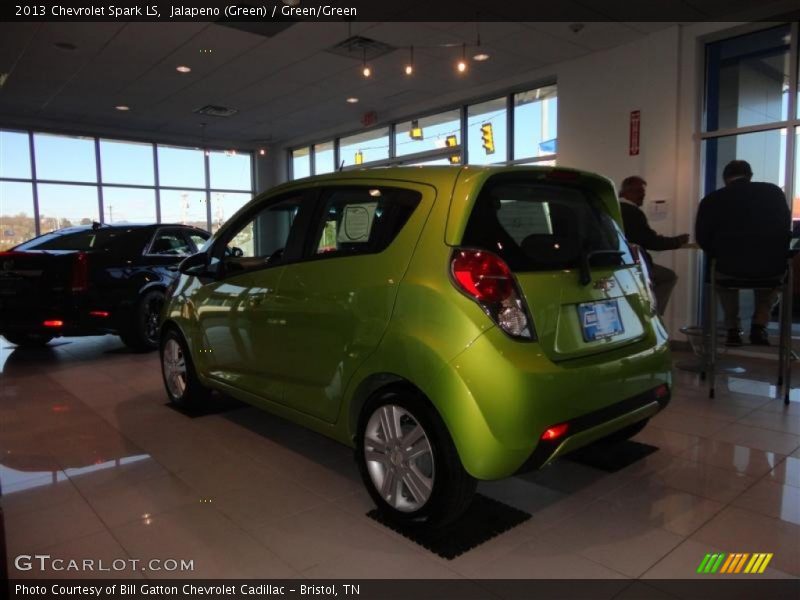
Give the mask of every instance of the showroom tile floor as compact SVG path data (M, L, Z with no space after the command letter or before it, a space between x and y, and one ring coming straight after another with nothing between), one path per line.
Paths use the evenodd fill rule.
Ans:
M0 480L10 574L19 577L33 574L15 571L10 561L19 554L43 553L67 559L193 559L193 572L148 571L134 576L293 578L297 577L532 578L691 578L706 552L774 552L767 576L800 577L800 388L787 409L774 397L773 362L740 359L747 372L720 376L717 399L710 401L697 376L677 369L673 403L636 438L661 449L613 475L564 460L541 472L480 485L480 492L531 513L531 520L448 562L364 516L372 507L347 448L253 408L233 404L227 412L192 418L170 408L163 393L157 354L129 354L114 337L57 340L46 350L22 351L0 339Z

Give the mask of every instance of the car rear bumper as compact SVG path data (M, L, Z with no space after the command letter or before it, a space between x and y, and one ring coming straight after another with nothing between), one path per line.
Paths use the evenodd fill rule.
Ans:
M668 405L671 395L670 389L665 386L660 386L646 392L566 422L567 432L564 437L554 440L540 440L533 453L517 471L521 472L539 469L557 458L628 426L650 418ZM667 393L661 393L664 388Z
M89 310L78 307L63 306L55 308L32 308L25 310L2 310L0 317L0 335L7 333L14 334L37 334L55 336L76 336L99 335L116 332L117 328L110 313L105 317L90 314ZM44 325L47 321L51 325ZM60 321L61 325L54 324Z
M466 470L477 479L498 479L512 475L524 466L531 468L543 466L555 458L654 415L666 405L671 387L671 358L667 342L652 335L637 343L603 354L558 363L550 361L536 343L521 343L513 341L495 328L486 332L450 363L433 390L427 391L447 425ZM555 442L540 441L546 429L565 423L569 425L566 434ZM665 398L656 398L655 390L667 386Z

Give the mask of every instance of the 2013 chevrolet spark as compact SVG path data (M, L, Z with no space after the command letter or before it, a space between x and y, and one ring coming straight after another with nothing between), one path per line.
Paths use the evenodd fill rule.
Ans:
M202 252L185 260L164 311L161 340L163 378L170 400L180 404L202 402L214 388L352 446L364 481L377 506L390 518L437 525L453 520L467 508L478 481L506 477L524 469L541 467L570 451L599 440L630 438L670 400L671 374L667 335L656 312L646 269L621 233L619 205L611 182L597 175L563 168L471 167L403 167L334 173L284 184L254 199L219 230Z

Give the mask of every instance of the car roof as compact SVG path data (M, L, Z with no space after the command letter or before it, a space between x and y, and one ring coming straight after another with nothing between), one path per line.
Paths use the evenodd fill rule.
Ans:
M605 179L604 177L588 171L559 166L511 165L465 165L443 166L412 166L373 167L367 167L360 169L352 169L298 179L281 184L268 191L270 195L276 192L286 190L303 185L314 185L345 180L372 179L407 181L430 184L439 187L445 187L452 186L461 173L480 174L487 176L500 173L519 172L526 170L534 172L549 172L555 170L563 172L572 172L586 176Z

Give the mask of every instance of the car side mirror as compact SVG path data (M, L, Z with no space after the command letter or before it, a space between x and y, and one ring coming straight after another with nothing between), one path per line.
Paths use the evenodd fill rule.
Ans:
M180 264L179 269L180 273L196 276L201 276L208 273L208 254L201 252L192 255L183 260Z

